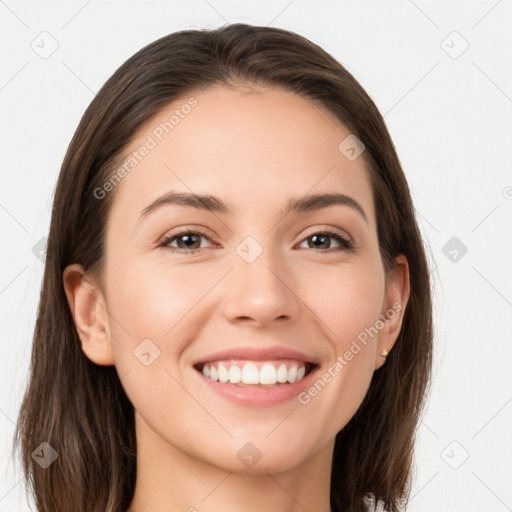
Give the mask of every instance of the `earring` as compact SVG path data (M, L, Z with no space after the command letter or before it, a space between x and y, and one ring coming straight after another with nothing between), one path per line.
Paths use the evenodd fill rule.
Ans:
M386 356L390 353L386 350L384 349L382 350L380 355L384 356L382 357L388 357Z

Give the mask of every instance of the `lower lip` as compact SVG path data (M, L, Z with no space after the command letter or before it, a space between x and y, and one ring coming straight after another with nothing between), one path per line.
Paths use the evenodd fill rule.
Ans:
M239 386L235 384L223 383L205 377L200 371L194 370L203 381L216 393L231 402L240 405L267 407L279 404L287 401L295 397L306 389L311 383L319 368L317 365L309 374L299 381L294 383L280 384L271 387L255 386Z

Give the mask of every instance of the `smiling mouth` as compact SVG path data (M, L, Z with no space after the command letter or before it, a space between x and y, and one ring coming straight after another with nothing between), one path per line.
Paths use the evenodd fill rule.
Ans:
M291 384L298 382L315 370L319 365L313 363L293 360L258 361L249 360L229 360L225 361L214 361L206 363L198 363L193 367L207 379L218 382L222 384L230 384L239 386L256 387L267 387Z

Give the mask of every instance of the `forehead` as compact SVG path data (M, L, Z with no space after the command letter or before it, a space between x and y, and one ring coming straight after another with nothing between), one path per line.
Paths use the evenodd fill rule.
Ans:
M370 225L374 223L374 214L371 187L363 157L350 161L338 146L351 135L349 130L326 109L296 94L276 88L249 87L229 88L222 86L215 86L203 91L193 92L169 104L140 128L125 152L125 176L116 187L110 222L122 217L124 224L134 224L145 206L163 194L172 191L214 195L223 199L239 213L248 210L260 215L283 209L289 198L308 194L338 192L351 196L364 206Z

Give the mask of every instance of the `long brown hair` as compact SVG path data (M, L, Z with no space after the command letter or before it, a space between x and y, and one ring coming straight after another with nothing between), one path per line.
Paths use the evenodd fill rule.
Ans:
M375 104L351 74L322 48L294 33L282 29L236 23L213 30L189 30L173 33L149 44L126 61L102 87L85 112L67 150L55 190L42 287L34 335L29 382L20 410L14 445L21 448L22 467L39 512L125 512L133 497L136 478L136 450L134 410L124 391L114 366L97 366L84 355L64 291L62 276L66 265L80 262L86 271L101 276L104 260L105 222L115 194L98 201L94 191L109 179L138 128L169 103L192 92L217 84L229 86L242 82L281 88L297 94L331 112L366 145L363 157L371 178L381 256L388 274L395 255L404 254L409 264L410 294L398 339L383 366L374 375L367 394L353 418L335 437L330 499L333 512L366 511L369 502L395 512L409 499L415 434L430 384L433 341L431 291L428 265L411 198L409 188L387 128ZM60 455L47 469L36 463L31 453L45 441Z

